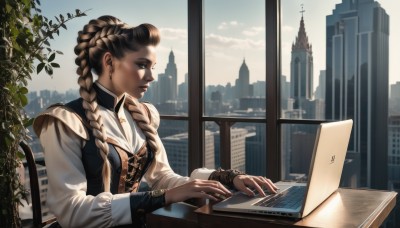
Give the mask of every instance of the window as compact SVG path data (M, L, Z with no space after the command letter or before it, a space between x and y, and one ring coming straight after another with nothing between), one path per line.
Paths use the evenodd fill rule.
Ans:
M187 133L188 97L188 75L187 0L181 0L165 1L153 0L142 2L139 7L136 2L125 2L123 7L107 1L101 1L95 6L88 2L84 3L72 2L67 4L63 1L57 0L41 4L41 8L44 15L50 19L54 18L54 12L74 12L78 8L82 10L93 9L87 12L88 17L77 18L67 24L68 30L59 31L62 36L50 41L54 49L62 51L64 55L57 54L55 61L61 63L61 69L54 69L54 76L51 81L43 72L32 80L29 85L32 92L28 95L30 104L26 108L26 112L30 117L34 117L45 108L52 104L61 102L66 103L79 97L78 86L75 73L76 67L74 61L75 55L73 51L76 41L76 35L90 19L96 18L102 15L112 15L133 26L143 23L153 23L161 32L161 41L157 48L157 62L153 73L155 78L142 100L152 102L162 116L171 116L171 120L162 120L159 130L160 136L164 142L164 137L179 137L179 134ZM34 134L31 146L35 152L42 151L38 138ZM183 157L188 155L187 142L186 146L178 145ZM183 169L187 169L188 163L187 159L183 161ZM188 171L182 172L177 172L186 175Z
M295 5L292 1L282 0L282 22L281 31L282 53L281 100L281 114L282 122L299 125L293 129L308 127L300 124L317 124L321 122L348 119L353 119L354 123L352 134L348 148L347 159L353 167L348 169L344 169L343 176L356 176L357 180L352 187L358 187L362 186L380 188L387 188L387 154L381 151L388 151L388 127L387 122L388 108L389 60L389 18L387 5L389 1L381 0L379 4L373 1L326 1L322 2L314 1L299 5ZM282 154L291 154L290 147L282 148ZM297 133L293 130L288 130L291 136ZM283 166L289 165L283 161ZM377 108L382 111L376 113ZM312 140L308 143L313 144Z
M259 123L265 123L266 97L265 66L265 1L257 0L249 2L238 0L233 1L229 0L222 1L204 0L204 53L205 58L204 77L204 110L203 115L207 121L205 125L204 143L205 165L209 166L211 161L214 157L215 167L229 168L243 170L252 174L265 175L266 158L265 141L266 136L265 125Z

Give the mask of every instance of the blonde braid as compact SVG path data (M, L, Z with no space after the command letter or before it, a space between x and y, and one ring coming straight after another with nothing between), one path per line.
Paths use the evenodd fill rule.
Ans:
M146 140L151 150L155 153L157 153L159 149L159 146L156 139L158 134L156 129L151 125L147 115L144 114L142 109L140 108L141 104L139 103L137 99L129 95L125 95L127 96L125 100L125 106L130 113L132 117L136 122L139 127L142 131L145 136L146 136Z
M96 93L93 87L93 76L91 72L90 60L89 56L96 52L97 46L101 47L104 42L108 47L108 36L113 36L118 33L119 26L111 25L101 20L92 20L84 27L83 31L79 32L78 39L78 43L75 48L75 52L77 55L75 62L78 66L77 73L79 76L78 83L80 86L80 95L83 99L83 106L86 116L93 131L93 135L95 136L95 145L100 149L100 154L103 159L102 175L103 179L104 191L110 192L111 176L111 166L108 159L109 149L108 145L106 141L107 137L105 129L103 125L102 117L99 113L99 109L96 97Z

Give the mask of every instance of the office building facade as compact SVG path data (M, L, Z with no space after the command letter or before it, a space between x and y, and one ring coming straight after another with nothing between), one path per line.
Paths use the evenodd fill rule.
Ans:
M358 185L353 187L369 187L381 189L387 189L387 143L388 99L388 57L389 17L379 3L372 0L343 0L341 4L337 4L331 15L326 16L326 41L326 118L333 120L350 119L354 120L353 130L347 156L359 157L360 168ZM353 156L352 153L358 154Z

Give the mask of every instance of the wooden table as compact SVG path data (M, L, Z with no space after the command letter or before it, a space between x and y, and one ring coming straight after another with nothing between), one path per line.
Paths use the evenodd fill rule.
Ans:
M254 215L239 213L233 213L213 212L210 203L199 208L183 203L174 204L157 210L147 216L148 227L171 227L175 228L184 227L218 227L222 228L243 227L249 228L266 227L367 227L379 227L389 214L396 204L396 192L340 188L334 193L322 204L309 215L300 220L296 220L270 216Z

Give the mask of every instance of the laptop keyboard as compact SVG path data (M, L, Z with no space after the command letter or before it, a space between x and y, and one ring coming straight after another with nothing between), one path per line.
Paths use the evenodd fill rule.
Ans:
M306 188L305 186L293 186L291 187L285 191L271 196L264 199L260 201L253 205L259 206L280 208L295 209L302 205Z

